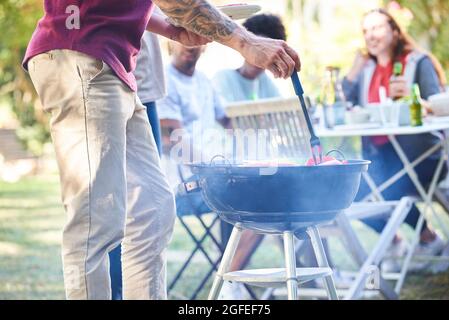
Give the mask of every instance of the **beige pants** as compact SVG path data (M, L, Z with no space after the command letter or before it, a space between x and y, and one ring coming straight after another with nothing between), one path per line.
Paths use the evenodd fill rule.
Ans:
M106 64L89 56L71 50L56 50L37 56L30 61L28 67L34 85L40 97L45 110L51 113L51 132L60 173L63 204L69 218L63 232L62 252L67 299L111 299L108 252L115 248L122 241L123 294L125 299L166 299L166 262L164 253L172 235L175 215L174 197L163 174L145 108L131 90L119 80Z

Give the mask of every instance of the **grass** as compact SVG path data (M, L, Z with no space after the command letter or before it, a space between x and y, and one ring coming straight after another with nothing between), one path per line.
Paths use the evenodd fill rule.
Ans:
M0 183L0 299L64 299L64 292L62 282L62 275L60 253L60 237L61 227L64 222L64 215L60 204L57 177L50 177L28 178L14 184Z
M13 184L0 182L0 299L64 299L63 281L61 267L60 246L61 232L65 217L60 201L58 178L54 175L27 178ZM425 274L412 275L407 278L401 297L405 299L449 299L449 272L437 275ZM184 275L170 293L170 298L184 299L189 297L209 270L202 254L198 253ZM194 246L178 220L168 253L168 277L169 283ZM265 240L253 256L249 268L275 267L282 267L282 253L275 241ZM333 262L347 269L354 269L355 265L345 252L342 244L338 241L330 241ZM354 223L357 233L361 235L364 246L370 249L376 238L375 234L359 223ZM187 222L197 237L201 237L202 233L201 225L194 218L187 218ZM218 260L216 245L208 239L205 244L213 260ZM204 299L211 284L210 278L204 289L198 293L197 298ZM211 223L212 215L205 217L206 223ZM217 233L219 228L214 228L213 233ZM410 234L405 227L404 232Z

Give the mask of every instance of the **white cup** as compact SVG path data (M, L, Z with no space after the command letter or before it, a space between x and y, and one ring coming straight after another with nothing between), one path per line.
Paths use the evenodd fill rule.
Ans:
M346 112L345 119L346 117L346 123L351 124L361 124L368 123L370 120L370 113L368 110L362 109L355 109L357 110L353 110Z
M405 126L410 124L410 118L409 107L407 103L401 102L395 102L391 101L383 104L378 103L374 103L368 104L366 108L369 112L371 117L371 121L379 123L387 127Z

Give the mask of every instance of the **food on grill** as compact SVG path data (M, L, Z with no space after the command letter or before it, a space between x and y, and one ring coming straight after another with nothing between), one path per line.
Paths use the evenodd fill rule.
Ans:
M303 163L303 160L297 159L277 159L273 160L249 160L243 161L242 166L253 167L261 167L280 166L295 166L299 165Z
M324 156L322 162L318 164L319 166L334 165L341 165L347 163L347 161L345 160L340 161L333 157L329 156ZM307 159L306 166L314 166L316 165L315 162L313 158Z
M239 166L244 167L264 167L281 166L285 167L286 166L299 166L303 165L310 166L315 166L314 158L310 158L306 161L303 159L290 159L280 158L282 159L266 160L247 160L243 161ZM322 162L318 164L319 166L338 165L346 164L348 162L345 160L339 160L334 157L330 156L323 156Z

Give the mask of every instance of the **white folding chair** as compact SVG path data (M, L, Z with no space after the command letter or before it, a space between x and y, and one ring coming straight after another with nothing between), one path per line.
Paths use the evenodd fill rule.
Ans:
M355 204L349 211L339 216L333 228L338 230L343 241L360 268L349 291L338 293L343 297L349 299L356 299L361 297L366 281L384 258L386 250L391 241L410 210L411 204L410 198L404 198L399 201L374 203ZM306 159L311 157L309 142L310 136L307 130L305 119L298 105L297 97L285 99L272 99L233 103L227 106L226 114L231 120L234 129L270 130L272 139L271 143L276 145L278 158L302 158ZM350 224L350 220L354 218L360 218L363 214L372 216L385 214L390 216L387 226L382 233L374 250L369 255L364 249ZM379 274L379 289L384 296L389 299L398 299L398 293ZM329 225L322 229L322 236L325 237L329 230ZM265 293L264 297L268 297L274 291L270 290ZM307 294L308 289L302 289L299 294Z

